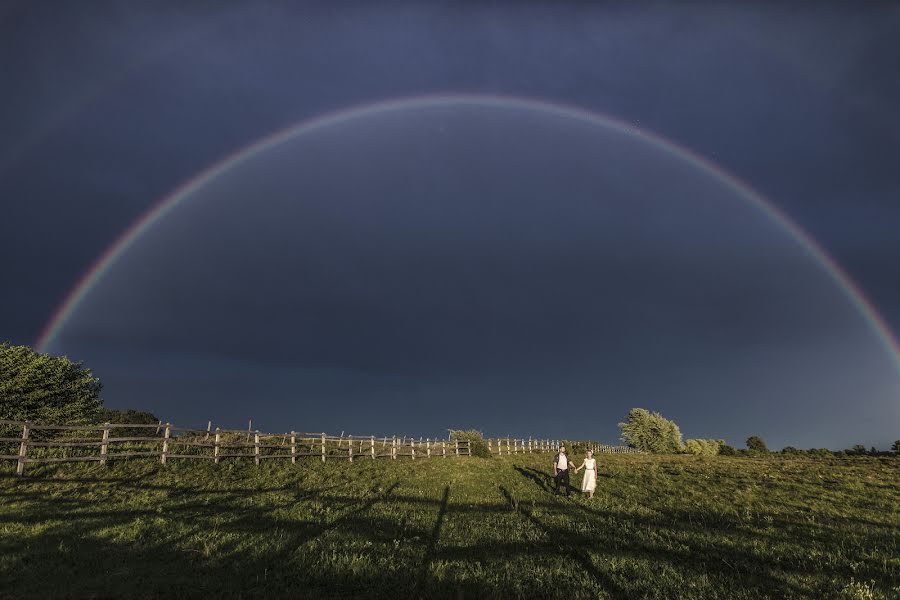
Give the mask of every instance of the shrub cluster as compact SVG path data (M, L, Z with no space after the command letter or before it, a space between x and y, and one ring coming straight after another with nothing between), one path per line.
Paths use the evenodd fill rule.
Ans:
M685 452L689 454L708 456L714 456L719 454L721 447L725 445L724 440L700 439L690 439L685 442Z
M488 446L484 440L482 432L472 429L468 430L450 430L451 439L457 441L469 441L470 455L483 458L491 458L492 455Z

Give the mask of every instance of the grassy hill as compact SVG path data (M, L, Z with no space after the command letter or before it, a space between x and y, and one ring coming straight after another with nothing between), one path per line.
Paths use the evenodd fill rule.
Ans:
M282 464L158 464L144 460L110 465L30 466L28 477L17 481L8 462L0 476L0 596L12 598L162 597L247 598L278 597L529 597L604 598L900 597L900 459L866 457L839 459L599 455L601 475L596 498L553 496L547 454L489 458Z

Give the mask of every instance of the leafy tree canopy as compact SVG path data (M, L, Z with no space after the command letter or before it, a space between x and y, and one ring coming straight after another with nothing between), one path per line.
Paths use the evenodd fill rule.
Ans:
M769 451L765 443L760 436L751 436L746 440L746 444L749 451L754 452L767 453Z
M101 416L102 402L100 395L102 384L91 372L80 363L73 362L66 357L57 357L37 353L27 346L14 346L7 343L0 343L0 419L15 420L29 420L42 423L60 424L65 423L79 424L97 422Z
M674 422L665 418L659 412L651 412L642 408L632 408L629 412L626 422L618 424L621 431L621 439L630 446L646 452L657 453L681 453L684 449L680 429Z

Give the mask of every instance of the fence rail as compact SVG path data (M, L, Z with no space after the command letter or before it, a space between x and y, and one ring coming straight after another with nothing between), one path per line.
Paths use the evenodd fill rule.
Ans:
M500 456L507 455L543 452L555 452L564 442L559 440L502 438L490 438L485 440L491 454ZM567 442L574 446L597 453L642 453L637 449L625 446L616 446L590 441Z
M106 423L99 425L50 425L19 421L0 420L0 461L16 461L16 475L23 475L26 463L85 462L94 461L105 465L109 460L157 458L164 465L170 459L219 461L238 458L251 459L258 465L263 461L282 459L296 463L298 459L336 460L389 459L407 458L413 460L427 458L467 457L473 455L470 441L392 436L331 435L324 433L298 432L268 433L257 430L213 429L210 422L206 429L181 427L166 423L150 424ZM491 438L485 441L491 453L499 456L515 454L553 452L559 447L560 440L537 439ZM633 449L590 442L574 442L579 446L598 452L638 452ZM21 434L15 437L10 434L14 429Z

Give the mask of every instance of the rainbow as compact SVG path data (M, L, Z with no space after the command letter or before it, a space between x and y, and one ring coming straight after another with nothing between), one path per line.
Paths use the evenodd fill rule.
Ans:
M345 109L325 114L276 132L240 149L195 175L161 200L119 236L79 280L50 318L35 344L38 351L45 352L86 297L112 264L132 247L141 236L173 211L194 193L219 176L263 152L299 136L334 125L380 114L422 108L468 105L512 109L526 109L577 120L591 126L598 126L633 136L665 152L682 159L726 186L755 206L784 232L797 241L806 253L812 257L845 294L871 328L894 362L896 369L900 374L900 345L889 327L855 282L815 240L772 203L739 179L691 150L659 136L612 117L565 105L543 101L513 97L466 94L444 94L389 100Z

